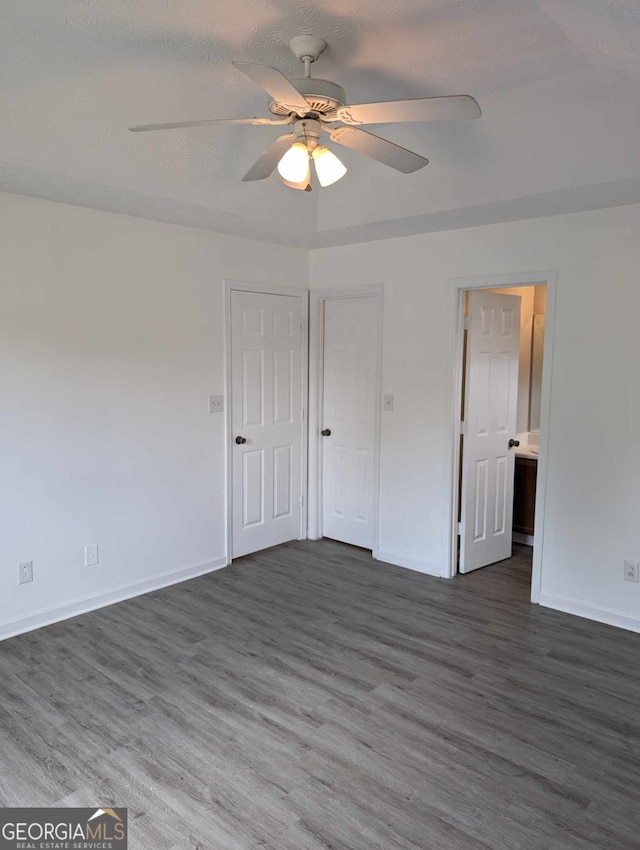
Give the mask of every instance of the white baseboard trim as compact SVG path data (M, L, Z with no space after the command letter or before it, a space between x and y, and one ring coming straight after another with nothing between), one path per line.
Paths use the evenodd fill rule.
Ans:
M223 556L215 559L196 563L177 570L163 573L69 602L36 611L32 613L0 622L0 641L119 602L173 585L217 570L227 566L227 558Z
M535 540L533 535L524 534L517 532L512 532L512 538L513 542L519 543L533 547Z
M640 619L612 609L596 606L567 597L541 593L538 603L542 606L624 629L640 633Z
M442 573L431 563L377 549L372 554L374 559L419 572L436 577L442 577Z

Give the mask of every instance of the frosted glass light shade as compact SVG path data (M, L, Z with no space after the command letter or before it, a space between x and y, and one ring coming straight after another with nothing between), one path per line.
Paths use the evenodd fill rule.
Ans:
M279 162L277 168L281 176L286 180L292 183L301 183L305 178L308 171L308 151L307 146L300 142L296 142L292 146L283 156Z
M290 181L285 178L282 178L282 181L285 186L292 188L309 192L312 191L311 180L310 162L311 161L307 160L307 169L304 180L296 183Z
M312 153L318 179L322 187L328 186L336 182L344 176L347 170L343 163L333 153L323 146L317 146Z

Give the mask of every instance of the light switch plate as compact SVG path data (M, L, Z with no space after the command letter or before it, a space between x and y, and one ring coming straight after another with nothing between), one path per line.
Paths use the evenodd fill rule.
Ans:
M394 396L391 394L384 394L384 402L383 406L385 411L390 412L394 410Z
M92 544L85 546L85 566L93 566L98 564L98 544Z
M209 395L209 413L216 413L224 411L224 399L223 395Z

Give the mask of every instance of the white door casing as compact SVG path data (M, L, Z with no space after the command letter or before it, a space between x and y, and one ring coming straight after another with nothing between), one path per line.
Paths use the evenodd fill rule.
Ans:
M321 428L332 433L321 438L322 464L322 535L327 537L369 549L374 549L374 451L377 402L376 380L378 352L378 299L371 297L331 298L324 301L323 389L321 419Z
M301 537L301 522L303 418L302 298L295 296L232 290L230 296L231 468L232 506L231 531L231 553L233 558ZM235 443L239 436L245 443Z
M461 504L460 572L465 573L510 557L512 552L512 528L515 455L508 441L516 436L517 399L520 322L520 297L481 291L469 292L469 327L467 341Z

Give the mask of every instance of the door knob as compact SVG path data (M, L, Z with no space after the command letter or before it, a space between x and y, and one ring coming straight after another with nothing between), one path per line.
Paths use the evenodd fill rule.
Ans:
M509 448L518 447L520 446L520 441L512 439L510 439L508 445Z
M244 444L248 441L242 436L236 436L235 441L235 443L239 445Z
M331 430L327 428L321 431L321 435L325 437L327 437L331 435Z

